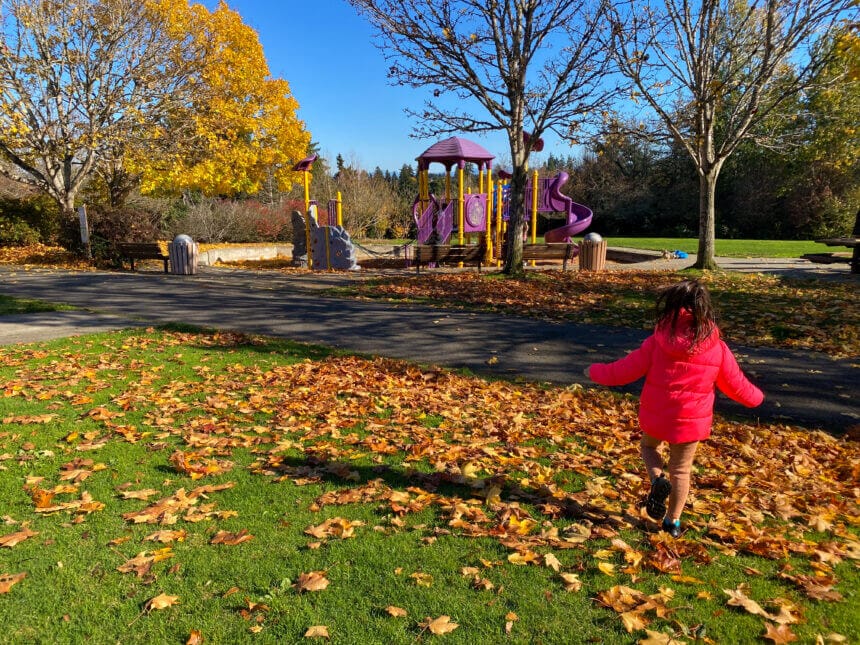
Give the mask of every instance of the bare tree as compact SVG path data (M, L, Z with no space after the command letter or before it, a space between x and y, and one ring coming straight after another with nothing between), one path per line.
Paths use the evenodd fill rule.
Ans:
M767 146L780 143L767 132L766 125L797 116L779 113L792 97L809 88L832 53L821 45L825 33L848 15L856 0L699 0L638 0L614 6L613 17L614 53L621 72L634 83L633 100L641 100L658 115L667 131L691 156L699 176L699 239L697 268L714 270L715 214L714 202L716 183L723 164L743 140L754 140Z
M140 136L146 123L155 123L167 113L170 105L186 100L192 86L185 65L189 57L178 55L184 38L165 22L165 16L152 11L152 3L135 0L0 0L0 154L14 166L14 172L4 172L11 178L34 186L56 200L65 218L73 218L76 195L97 164L129 136Z
M434 99L427 101L421 111L407 110L417 120L416 135L429 136L458 132L506 131L513 168L508 252L504 269L507 274L522 274L523 201L529 156L534 145L548 130L574 141L589 117L598 116L616 89L605 84L610 59L603 45L602 32L608 26L606 0L348 0L377 29L381 48L391 65L388 77L397 85L433 88ZM451 96L456 97L456 108L449 108ZM532 135L525 141L524 130Z

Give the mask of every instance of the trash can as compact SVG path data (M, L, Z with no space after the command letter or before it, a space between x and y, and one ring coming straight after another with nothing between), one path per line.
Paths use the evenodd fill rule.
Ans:
M579 269L589 271L602 271L605 267L607 248L607 242L598 233L589 233L584 238L580 246L579 261Z
M199 246L189 235L180 234L174 238L173 242L168 244L168 252L170 268L170 273L177 275L193 275L197 273L198 266Z

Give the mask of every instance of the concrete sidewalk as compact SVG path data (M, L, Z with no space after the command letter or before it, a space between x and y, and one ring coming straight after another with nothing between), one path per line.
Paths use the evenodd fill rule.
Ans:
M565 384L586 382L581 370L590 362L612 360L635 348L647 334L643 330L543 321L519 317L358 300L322 297L318 289L365 278L360 274L288 274L207 268L195 276L173 276L155 272L131 273L40 271L22 271L0 266L0 294L71 304L97 313L66 312L0 318L0 343L16 343L121 327L178 322L274 336L347 349L353 351L455 367L466 367L478 373ZM751 420L783 421L839 432L860 422L856 393L860 391L860 373L856 360L837 360L818 353L734 346L734 350L751 378L766 392L766 404L751 411L720 396L717 411Z

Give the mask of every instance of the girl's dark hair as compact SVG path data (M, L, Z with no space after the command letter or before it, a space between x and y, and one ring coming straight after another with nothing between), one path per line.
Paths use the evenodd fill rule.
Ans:
M692 316L691 332L692 330L691 347L694 347L709 336L715 327L715 314L707 288L697 280L693 279L683 281L660 290L656 304L657 327L668 325L674 335L680 314L684 310L688 311Z

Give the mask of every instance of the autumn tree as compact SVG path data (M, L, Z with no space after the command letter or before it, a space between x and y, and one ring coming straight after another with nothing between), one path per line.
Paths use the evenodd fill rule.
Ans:
M271 77L265 55L256 31L242 22L240 15L221 2L211 13L196 4L191 29L199 53L199 94L160 123L154 139L125 150L125 167L141 177L142 192L175 193L185 190L193 190L212 195L230 196L242 193L255 194L270 180L282 191L288 191L298 176L291 169L296 161L306 156L311 136L296 115L298 104L291 94L287 81Z
M0 71L0 153L13 166L0 165L0 170L15 180L35 186L56 201L65 220L73 220L76 196L99 162L108 151L133 132L140 134L143 124L162 118L194 92L196 86L188 64L191 43L187 36L172 29L165 17L170 0L80 0L72 3L59 0L1 0Z
M747 139L762 145L777 146L781 142L764 124L795 119L796 115L784 112L791 98L811 88L820 71L833 57L834 47L822 36L847 16L855 0L806 0L798 3L781 0L702 0L692 3L685 0L652 0L616 4L613 10L613 51L621 71L634 84L633 101L643 101L660 119L664 127L693 160L699 179L699 238L697 268L714 270L715 194L717 181L724 162Z
M349 0L352 5L376 27L381 49L391 64L388 77L396 84L432 89L433 96L421 110L406 110L417 121L416 134L425 137L461 132L506 131L513 167L508 249L504 270L508 274L522 274L523 203L529 157L536 142L549 130L567 139L575 139L589 116L598 115L614 91L603 84L610 63L600 36L607 23L607 3L601 0L445 0Z

